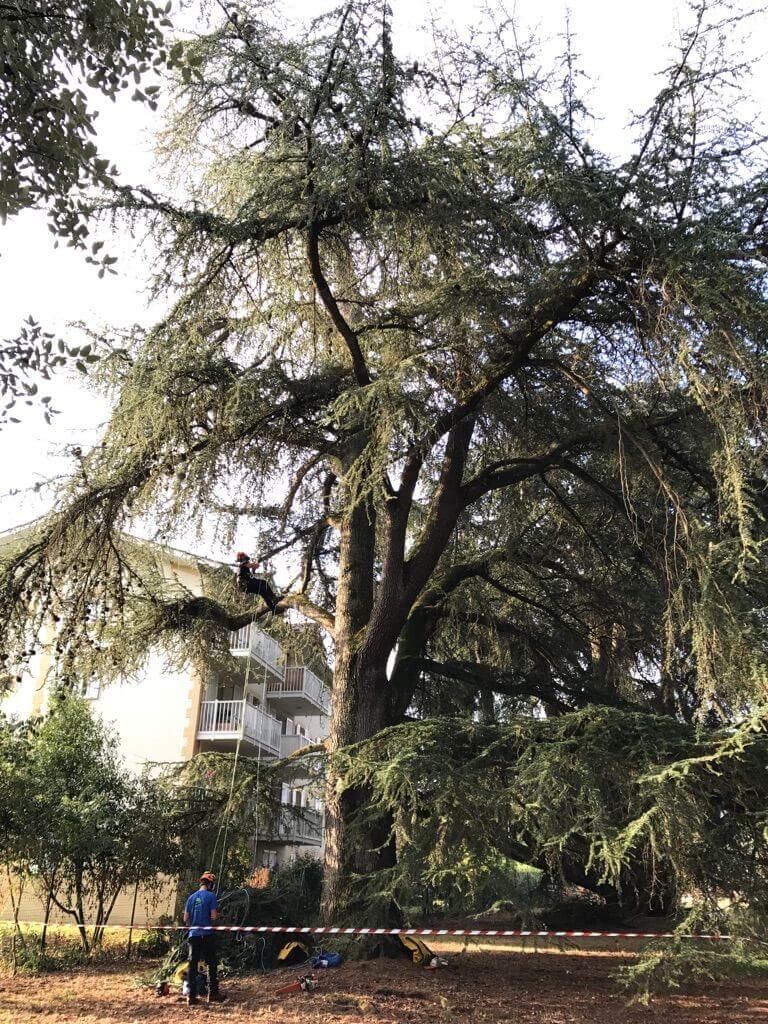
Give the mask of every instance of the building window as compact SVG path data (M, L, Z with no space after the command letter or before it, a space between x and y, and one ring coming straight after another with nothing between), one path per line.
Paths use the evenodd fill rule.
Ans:
M271 869L275 867L277 862L277 852L274 850L264 849L261 853L261 867Z
M80 692L83 697L88 700L95 701L99 699L101 688L101 681L97 679L90 679L82 683L80 687Z

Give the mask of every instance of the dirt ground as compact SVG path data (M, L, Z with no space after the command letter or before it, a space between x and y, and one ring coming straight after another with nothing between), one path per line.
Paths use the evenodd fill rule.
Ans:
M348 963L335 970L319 972L320 990L276 997L274 989L300 976L300 970L236 978L221 985L229 998L225 1004L188 1008L178 996L159 998L149 989L137 987L137 967L93 969L40 977L0 978L0 1023L7 1024L78 1022L85 1024L170 1024L193 1017L223 1024L382 1024L461 1024L472 1021L535 1024L742 1024L768 1020L768 992L755 982L700 987L656 1000L649 1009L627 1006L610 975L622 963L632 962L632 955L608 952L497 952L474 950L453 957L451 968L429 972L398 959Z

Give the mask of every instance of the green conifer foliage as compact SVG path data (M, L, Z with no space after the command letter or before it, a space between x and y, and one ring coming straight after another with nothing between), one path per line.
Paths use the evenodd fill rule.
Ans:
M700 755L695 725L713 713L733 727L759 712L765 694L763 517L766 305L765 151L758 132L733 115L746 70L728 57L737 27L720 4L700 4L650 108L635 120L632 155L616 159L597 150L574 74L544 73L508 27L484 26L469 40L443 34L418 64L399 56L385 4L353 0L304 26L291 26L263 4L231 6L214 30L188 45L186 72L164 143L178 182L175 198L127 189L118 211L152 229L162 249L154 286L177 300L161 324L105 346L98 374L116 401L102 444L87 452L55 511L5 554L1 582L0 644L12 664L28 655L41 623L52 618L64 676L102 654L123 669L142 660L152 641L181 636L192 651L248 620L249 606L215 573L202 600L169 585L147 548L125 540L124 531L138 520L154 522L160 539L214 523L222 540L257 523L268 551L293 555L301 569L281 607L299 609L328 633L335 655L330 753L354 749L331 760L327 806L325 913L337 917L354 905L350 879L396 873L425 842L465 824L457 794L495 749L521 773L522 794L488 814L488 826L547 855L565 852L616 885L631 859L654 849L683 884L699 875L672 852L688 824L718 830L689 789L680 803L668 795ZM407 773L379 735L412 715L426 719L395 734L418 764L423 742L439 733L446 765L464 752L467 765L422 784L446 816L439 829L424 831ZM736 742L720 733L703 748L735 789L747 785ZM575 808L551 797L580 727L588 729L588 750L573 764ZM643 751L634 767L601 792L608 757ZM538 731L549 739L537 758Z

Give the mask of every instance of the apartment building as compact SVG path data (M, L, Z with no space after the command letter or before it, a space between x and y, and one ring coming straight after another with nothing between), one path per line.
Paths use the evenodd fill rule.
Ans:
M240 664L228 677L209 677L202 688L198 711L191 714L195 727L195 752L209 750L232 751L239 742L241 753L252 758L271 760L288 757L302 747L326 738L331 695L320 677L309 665L291 663L275 639L253 623L230 635L230 650ZM273 822L265 823L264 832L257 838L256 865L264 867L278 866L297 854L318 852L322 842L323 817L322 804L316 795L309 792L304 779L295 777L282 783L281 800L284 810Z
M266 630L252 623L230 635L231 665L216 672L191 663L182 670L170 668L160 651L150 655L144 668L128 681L103 685L97 678L87 684L83 694L93 702L94 712L115 729L124 762L136 772L157 763L180 763L204 751L234 752L239 747L241 755L268 761L286 757L302 747L326 737L331 698L319 665L297 663ZM278 867L299 854L321 855L323 836L323 808L320 800L294 772L287 772L280 793L282 810L272 820L263 823L254 839L253 864L256 869ZM24 719L44 713L52 658L43 646L16 688L0 704L3 713ZM185 552L164 548L157 550L165 572L189 593L202 594L206 562ZM152 908L142 906L132 909L132 894L124 894L113 912L112 923L141 923L169 910L176 895L171 885L167 896ZM23 913L37 917L32 896ZM8 908L0 906L0 918L7 916Z

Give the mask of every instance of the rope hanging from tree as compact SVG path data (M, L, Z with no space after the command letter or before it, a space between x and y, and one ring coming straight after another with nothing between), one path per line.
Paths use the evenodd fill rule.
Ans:
M256 624L256 612L254 612L248 630L248 651L243 689L242 711L227 801L225 807L224 818L218 832L211 860L214 864L220 840L223 830L223 838L221 846L221 853L217 877L223 881L223 871L227 849L227 843L236 776L242 742L245 730L245 719L247 703L247 693L251 672L253 644L252 632ZM258 842L258 823L260 792L260 779L261 745L257 742L257 766L255 795L256 801L256 832L255 841ZM266 693L267 669L265 662L264 669L264 685Z

